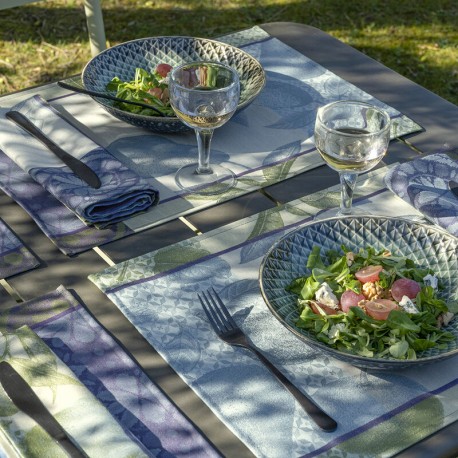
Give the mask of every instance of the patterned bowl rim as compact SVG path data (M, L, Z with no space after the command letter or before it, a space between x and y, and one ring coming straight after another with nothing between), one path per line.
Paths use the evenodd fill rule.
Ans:
M194 37L185 35L171 36L164 35L164 36L145 37L131 40L118 44L106 49L89 60L84 67L81 76L83 86L87 89L85 82L85 75L87 75L88 70L96 61L126 45L133 43L154 40L168 40L179 39L196 40L211 43L233 49L246 58L257 64L262 78L262 82L251 97L238 105L237 112L251 103L253 99L257 96L265 86L266 82L266 77L264 69L259 61L255 57L235 46L215 40L207 38ZM109 100L91 96L94 100L110 110L117 113L121 116L127 116L141 120L147 119L165 123L171 123L182 122L175 116L147 116L125 111L113 106Z
M258 279L262 297L269 310L277 320L298 338L311 346L331 355L335 355L336 358L349 362L359 367L365 367L374 369L378 366L386 366L391 369L412 367L417 365L431 363L458 355L458 348L450 351L431 356L418 358L414 360L406 360L375 358L358 355L341 351L333 348L319 341L300 332L299 329L289 324L277 311L275 307L271 304L263 285L264 273L267 263L271 255L283 242L294 234L303 231L312 226L321 224L348 220L367 219L392 221L395 225L401 223L424 228L426 231L432 231L438 233L455 242L458 242L458 238L441 228L409 220L399 217L368 215L347 216L333 217L317 221L312 221L304 224L292 230L275 241L264 256L259 268L259 275ZM458 319L456 315L453 321Z

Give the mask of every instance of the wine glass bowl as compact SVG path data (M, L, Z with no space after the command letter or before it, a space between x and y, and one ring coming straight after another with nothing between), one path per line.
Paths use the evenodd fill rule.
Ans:
M177 171L175 181L180 188L189 192L208 195L218 194L234 186L236 180L233 172L227 168L220 165L210 164L210 146L214 129L219 128L229 120L236 111L240 95L240 85L238 73L232 68L220 63L212 62L190 62L171 70L169 81L170 101L175 114L188 126L194 129L196 134L198 150L198 162L184 166Z
M338 215L347 215L352 213L352 197L358 174L369 171L379 163L386 153L390 139L390 119L388 114L382 109L363 102L353 101L338 101L326 105L318 109L315 125L315 146L327 165L339 173L341 185L341 204Z

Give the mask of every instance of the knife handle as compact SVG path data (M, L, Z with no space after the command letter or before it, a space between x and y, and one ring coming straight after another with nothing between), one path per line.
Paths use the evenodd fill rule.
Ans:
M40 141L75 173L78 177L84 181L90 186L96 189L100 188L101 184L100 180L92 169L81 161L68 153L61 148L49 138L25 116L21 113L14 110L10 110L5 115L6 117L14 122L34 137Z

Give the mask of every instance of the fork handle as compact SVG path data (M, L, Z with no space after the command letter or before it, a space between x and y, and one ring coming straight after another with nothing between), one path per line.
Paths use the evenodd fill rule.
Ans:
M252 351L260 360L277 378L288 390L300 404L312 419L323 431L330 432L334 431L337 427L336 421L327 414L302 392L280 371L259 351L255 347L243 345L244 347Z

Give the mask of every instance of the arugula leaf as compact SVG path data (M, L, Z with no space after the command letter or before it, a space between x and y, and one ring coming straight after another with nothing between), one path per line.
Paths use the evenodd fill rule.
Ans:
M400 330L402 334L403 334L409 331L415 332L419 332L422 328L420 326L412 321L406 312L399 310L394 309L390 312L388 316L386 321L387 325L393 329Z
M419 311L428 311L436 317L443 312L447 312L448 308L446 303L443 299L436 298L436 291L430 286L425 286L421 288L421 289L416 298L416 305Z
M304 286L309 280L310 277L307 277L303 276L305 277L300 277L293 280L285 289L287 291L295 294L299 296L300 296L301 291Z
M316 282L312 276L308 277L302 277L293 281L286 289L287 291L292 292L298 295L301 299L305 300L309 300L314 298L316 292L319 288L321 286L319 282Z
M329 278L333 278L336 276L331 271L320 268L313 268L312 271L312 276L314 280L320 283L326 282Z
M379 275L380 280L378 282L381 287L385 289L389 289L396 278L396 272L393 270L387 270L384 268L385 269L381 271ZM383 264L381 264L382 266L383 268Z
M326 267L323 262L320 254L321 248L317 246L313 246L310 254L309 255L306 266L309 269L317 268L326 269Z
M416 351L422 351L426 350L435 346L435 342L428 339L420 338L418 338L413 340L410 344L412 348Z
M347 275L341 282L342 293L346 290L351 290L358 294L362 292L361 291L362 286L361 282L350 275Z

